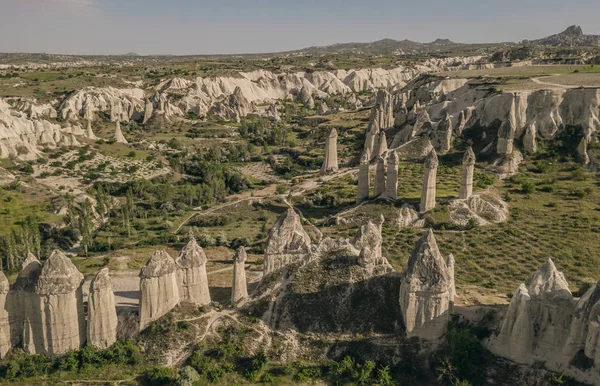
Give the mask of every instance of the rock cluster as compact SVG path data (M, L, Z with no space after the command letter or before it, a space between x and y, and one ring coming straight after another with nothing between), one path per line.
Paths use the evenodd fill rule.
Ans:
M198 244L193 236L188 243L181 251L175 262L177 267L178 289L179 297L180 301L190 302L201 306L211 303L206 267L207 258L205 252Z
M527 281L521 284L513 296L498 333L490 338L487 344L489 349L495 354L520 363L531 364L537 362L544 362L547 369L554 371L561 372L582 382L596 384L600 383L600 283L593 286L578 300L574 299L564 276L556 267L552 260L548 259L541 267L529 277Z
M336 129L332 127L326 140L324 158L323 164L320 171L321 176L322 175L339 171L338 170L337 144L337 139L338 135Z
M283 267L288 264L306 255L309 251L311 243L311 239L302 226L300 216L295 212L293 208L289 208L279 216L270 232L265 245L264 268L264 276Z
M140 301L139 305L140 309L139 313L140 317L140 330L143 330L148 324L164 315L176 306L180 302L179 293L177 271L177 267L175 262L171 256L164 250L156 250L140 271Z
M433 232L430 228L417 243L412 252L403 273L403 278L400 290L400 302L404 324L408 336L416 336L426 339L436 339L444 333L448 321L449 315L453 308L455 291L454 274L454 258L451 254L447 258L443 258L438 248Z

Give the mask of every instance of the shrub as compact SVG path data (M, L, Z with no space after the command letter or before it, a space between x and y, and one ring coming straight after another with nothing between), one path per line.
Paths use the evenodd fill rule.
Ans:
M174 380L171 368L161 367L157 367L147 371L144 375L144 379L146 380L148 384L155 386L172 385Z
M530 194L535 193L536 189L535 185L533 182L529 181L525 181L521 183L521 191L525 194Z

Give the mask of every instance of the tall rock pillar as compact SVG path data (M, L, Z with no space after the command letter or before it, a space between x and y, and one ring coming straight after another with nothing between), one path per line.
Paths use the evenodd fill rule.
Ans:
M324 161L320 173L322 175L338 171L337 143L337 138L338 136L336 128L332 128L330 132L326 141L325 150Z
M234 256L234 269L233 273L232 294L231 302L234 307L242 302L248 298L247 284L246 280L245 267L245 262L247 259L247 255L245 250L243 246L239 247Z
M116 342L117 334L117 326L118 322L114 295L110 278L108 268L103 268L93 279L90 284L88 306L88 312L87 339L88 343L103 349L109 347Z
M438 248L433 232L429 229L417 243L412 252L403 273L403 278L400 289L400 306L408 337L416 336L426 339L436 339L444 334L447 324L455 290L454 286L453 257L443 258Z
M462 170L461 185L459 191L459 199L467 199L472 196L473 184L473 177L475 161L475 155L471 147L468 148L463 157L462 166Z
M388 156L387 173L384 196L395 201L397 199L398 183L398 167L399 159L397 154L395 151L391 151Z
M116 122L115 133L115 139L117 143L128 144L128 142L124 136L121 130L120 123L119 121Z
M9 307L7 307L7 297L9 292L10 286L8 280L2 271L0 271L0 358L3 358L10 349L12 345L11 340L11 331L9 317Z
M420 206L420 212L425 212L434 208L436 204L436 183L438 162L438 158L434 148L425 159L425 165L424 180L421 197Z
M197 244L196 240L192 237L186 246L182 250L176 261L180 300L196 304L202 306L210 303L211 301L207 276L206 267L207 258L205 253L201 247Z
M374 187L374 191L373 196L376 197L380 196L385 193L386 179L386 174L385 161L382 156L378 156L376 162L376 169Z
M370 154L366 148L361 157L358 175L358 183L357 198L357 202L360 202L368 198L369 194L370 178L370 167L369 163L370 159Z
M175 262L169 254L164 250L157 250L150 258L140 272L140 330L142 330L151 322L161 317L175 307L179 302L179 298L178 285Z

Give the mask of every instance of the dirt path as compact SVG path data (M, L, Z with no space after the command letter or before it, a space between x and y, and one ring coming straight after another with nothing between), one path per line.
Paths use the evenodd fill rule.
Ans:
M549 77L557 75L550 75L552 76L539 77L531 78L532 81L539 84L551 86L556 88L567 89L580 87L578 86L566 85L544 81L541 79Z

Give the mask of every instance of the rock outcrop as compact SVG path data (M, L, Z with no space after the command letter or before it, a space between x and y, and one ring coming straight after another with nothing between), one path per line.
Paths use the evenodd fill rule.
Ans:
M370 156L368 150L365 150L361 156L358 175L357 201L357 202L361 202L369 197L370 181L370 164L369 166Z
M509 211L507 203L501 199L497 192L490 190L471 195L468 199L459 199L451 201L449 205L449 210L450 220L454 225L465 226L471 221L475 221L475 223L482 226L500 223L507 221L509 217Z
M305 105L306 108L312 109L315 107L315 103L312 94L309 92L307 87L303 86L300 90L298 95L297 97L297 101Z
M175 261L177 266L178 288L180 301L190 302L202 306L210 303L211 299L209 289L206 267L207 258L205 252L198 244L194 238L191 238L187 245L183 249Z
M253 103L249 102L242 91L241 87L236 87L231 95L227 96L224 100L215 104L211 109L209 113L229 121L240 122L242 117L244 117L252 112L256 109Z
M424 219L421 219L418 212L410 205L405 203L400 209L395 220L395 223L398 229L402 229L410 227L415 227L415 228L424 226Z
M337 172L338 170L337 144L338 135L336 128L332 128L326 140L325 147L324 159L322 167L320 171L320 175Z
M461 184L459 191L459 199L467 199L472 196L473 186L473 178L475 162L475 155L471 147L468 147L463 157L462 166Z
M179 302L179 296L177 275L175 262L171 256L164 250L157 250L150 258L140 272L140 330L142 330L151 322L161 317L175 307Z
M374 154L372 154L372 158L375 158L380 156L383 157L385 156L388 149L387 142L387 140L385 132L381 131L376 137L374 146L375 146L374 150Z
M235 307L241 304L248 299L248 294L246 278L245 267L245 262L247 259L247 255L244 247L240 246L233 257L234 263L233 276L232 291L231 304Z
M53 356L60 355L72 350L78 350L86 343L86 325L83 304L83 294L82 290L83 276L63 252L55 250L42 266L35 288L35 296L31 298L34 305L31 310L33 314L29 326L32 339L23 347L28 354L43 354Z
M295 212L293 208L288 208L285 212L280 215L270 232L265 246L264 269L264 274L266 275L304 256L308 253L311 242L310 238L302 226L300 216Z
M386 258L382 256L382 227L384 220L383 216L376 222L370 220L365 224L360 227L357 233L351 242L357 250L361 251L358 259L358 263L361 267L366 268L368 272L373 272L374 267L380 265L389 265L389 264Z
M383 157L379 156L376 160L376 167L373 197L379 197L383 195L385 191L386 183L386 170L385 161Z
M102 349L109 347L116 342L117 334L117 326L118 322L114 295L108 269L103 267L93 279L90 284L88 300L87 342L90 344Z
M433 148L425 160L424 180L422 189L420 205L420 212L426 212L434 208L436 204L436 188L437 178L438 158L435 150Z
M92 129L91 121L89 120L87 121L86 132L86 137L91 140L96 140L98 139L95 135Z
M454 263L454 257L443 258L438 248L433 232L430 228L417 243L412 252L403 273L403 278L400 290L400 302L402 314L408 336L417 336L424 339L437 339L444 333L454 301L455 288L453 267Z

